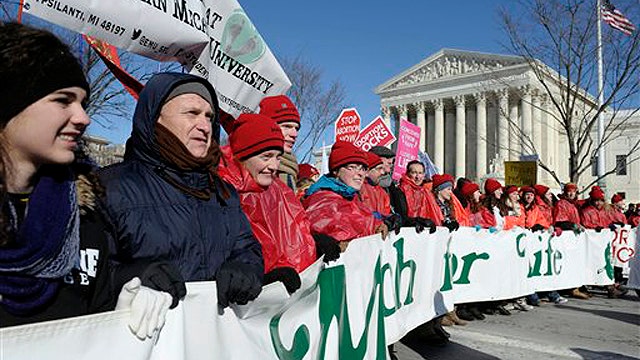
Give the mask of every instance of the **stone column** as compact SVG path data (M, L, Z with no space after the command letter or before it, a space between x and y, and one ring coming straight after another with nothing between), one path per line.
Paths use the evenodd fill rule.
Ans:
M533 130L532 134L533 138L533 144L535 148L535 153L541 157L542 149L542 131L541 114L540 95L536 90L532 94L532 110Z
M466 155L466 118L465 99L464 95L454 97L454 101L456 106L456 113L455 134L456 142L455 165L455 177L465 177Z
M531 107L532 101L531 90L529 86L525 86L521 88L522 96L522 128L523 138L521 142L522 150L522 154L532 154L531 145L533 144L532 123L532 114Z
M432 101L433 105L435 109L434 130L434 161L437 168L442 172L444 171L444 144L445 140L444 135L444 105L442 99L437 99Z
M404 105L399 105L398 108L399 118L402 119L409 121L408 110L408 104L402 104Z
M498 152L502 161L507 160L508 158L508 149L509 145L508 140L508 129L509 129L507 117L508 111L508 98L509 92L508 88L497 91L498 101L498 119L497 123L498 139Z
M509 160L514 161L519 160L520 150L519 142L520 136L520 132L518 128L517 124L519 124L518 111L518 103L517 101L510 104L509 121Z
M426 104L423 102L413 103L416 110L417 116L417 126L421 129L420 138L420 143L419 147L420 151L426 152Z
M390 129L391 129L391 108L388 106L381 106L381 115L386 126Z
M484 93L475 93L476 109L476 113L477 129L476 133L477 139L476 164L477 173L476 176L478 180L486 174L487 168L487 122L486 101L486 97Z

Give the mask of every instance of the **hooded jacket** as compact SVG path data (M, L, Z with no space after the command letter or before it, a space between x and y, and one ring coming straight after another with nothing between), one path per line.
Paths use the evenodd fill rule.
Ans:
M233 185L239 193L241 205L250 222L254 234L262 246L266 273L278 267L291 267L300 273L316 260L316 252L314 239L311 235L309 220L304 209L292 190L276 177L270 187L264 188L257 184L251 175L234 157L229 146L224 146L222 150L223 155L219 171L224 180Z
M253 235L247 218L242 211L237 193L230 185L217 178L209 200L199 199L180 190L166 180L169 176L175 182L187 187L201 189L209 187L209 172L181 171L160 156L154 130L161 109L169 93L179 85L190 82L199 82L209 89L214 103L214 112L218 114L219 110L214 89L206 80L189 74L163 73L152 77L142 91L134 114L132 134L127 143L124 161L101 170L99 174L106 189L106 209L114 227L115 241L117 245L115 260L124 263L130 262L134 259L154 259L172 262L180 271L186 281L215 280L217 271L224 262L231 261L244 263L262 279L264 269L261 247ZM217 114L212 123L212 139L218 142L219 125ZM223 187L229 195L225 199Z
M359 193L361 201L374 213L376 213L382 218L389 216L391 213L390 197L384 189L378 185L372 185L367 177L365 180Z

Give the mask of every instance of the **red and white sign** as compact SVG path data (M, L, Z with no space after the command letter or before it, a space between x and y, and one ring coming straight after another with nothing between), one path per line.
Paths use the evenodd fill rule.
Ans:
M418 158L419 146L421 131L420 127L416 126L405 119L401 117L400 122L399 137L392 178L395 180L399 180L406 171L406 167L409 162Z
M360 133L360 126L361 120L360 116L355 108L343 109L336 121L335 126L335 141L346 141L352 143L354 143Z
M382 117L378 116L362 130L354 143L355 146L360 148L365 151L369 151L373 146L387 146L393 143L396 139L395 137L385 123Z

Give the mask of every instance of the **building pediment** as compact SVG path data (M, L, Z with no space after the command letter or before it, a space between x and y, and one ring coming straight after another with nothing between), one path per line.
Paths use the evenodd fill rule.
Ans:
M517 65L526 64L525 60L516 56L509 56L457 50L443 49L404 72L398 75L376 88L376 93L380 94L384 92L445 79L469 75L476 73L486 73Z

